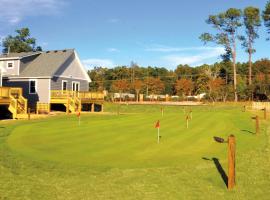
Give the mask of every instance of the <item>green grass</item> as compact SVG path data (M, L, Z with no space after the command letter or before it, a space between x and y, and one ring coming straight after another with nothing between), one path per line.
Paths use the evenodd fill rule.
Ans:
M164 118L160 112L160 106L140 106L124 105L120 107L121 115L117 115L117 105L106 104L105 109L106 114L82 114L80 127L76 115L54 117L42 120L10 122L0 122L0 199L218 199L267 199L270 194L270 159L268 122L262 120L260 136L254 136L254 122L250 118L256 113L243 113L240 106L228 106L227 105L192 107L193 117L189 124L189 130L185 126L185 113L189 108L169 106L165 108ZM225 185L211 158L217 158L226 172L227 170L227 145L214 142L212 136L220 136L226 138L231 134L235 134L237 142L237 160L236 164L237 186L233 191L228 192ZM161 124L161 142L157 145L157 130L153 127L158 119Z

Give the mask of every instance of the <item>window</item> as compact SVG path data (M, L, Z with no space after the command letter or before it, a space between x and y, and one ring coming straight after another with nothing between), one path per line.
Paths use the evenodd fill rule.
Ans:
M29 94L36 94L36 80L30 80L29 83Z
M14 62L13 61L9 61L8 63L7 61L7 68L10 68L8 69L13 68L14 64Z
M67 90L67 82L68 81L64 80L62 82L62 90L65 91Z
M80 85L80 83L78 82L72 82L72 91L79 91Z

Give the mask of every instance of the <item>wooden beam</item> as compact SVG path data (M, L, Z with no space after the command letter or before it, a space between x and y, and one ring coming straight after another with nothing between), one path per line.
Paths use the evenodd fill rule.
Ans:
M228 189L230 190L234 188L235 184L235 152L236 142L235 137L234 135L230 135L228 138Z

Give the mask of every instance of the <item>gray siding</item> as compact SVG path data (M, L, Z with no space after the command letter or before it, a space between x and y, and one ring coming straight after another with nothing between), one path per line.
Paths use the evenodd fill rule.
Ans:
M77 58L74 52L73 55L68 58L64 64L56 71L54 75L56 76L69 77L73 77L71 78L76 79L87 80L88 78L88 74L84 72L86 72L86 71L83 66L81 66L78 56Z
M72 90L72 81L75 81L80 83L80 91L89 91L89 85L88 81L84 80L82 80L71 78L55 77L53 79L52 77L51 84L51 90L62 90L62 82L63 80L67 81L67 90Z
M19 60L4 60L4 61L0 61L1 62L0 65L1 67L2 65L4 69L3 73L3 76L12 75L19 75ZM14 63L13 68L7 68L7 64L8 62L12 62Z
M29 91L29 83L30 79L15 79L17 80L11 79L4 79L3 82L3 86L12 87L19 87L23 89L23 96L28 99L28 103L30 107L35 108L37 102L48 103L49 103L50 93L49 89L50 85L50 79L33 79L36 80L36 94L30 94Z

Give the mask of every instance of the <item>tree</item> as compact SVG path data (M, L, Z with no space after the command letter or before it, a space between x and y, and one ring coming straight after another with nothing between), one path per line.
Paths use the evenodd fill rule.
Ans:
M210 15L208 19L206 21L207 24L213 25L213 29L214 27L218 32L218 33L214 35L209 33L203 33L200 37L201 40L205 43L210 42L214 42L219 45L223 45L225 49L225 54L221 55L224 60L230 60L232 57L233 65L233 73L234 91L235 101L238 101L237 92L237 84L236 63L236 52L237 48L236 41L239 36L237 34L237 30L242 26L241 19L242 14L241 10L235 8L231 8L226 11L226 12L218 14L219 15Z
M252 54L256 52L256 51L253 47L255 40L256 39L259 37L258 32L258 28L260 27L261 23L260 12L259 8L252 7L248 7L244 9L244 23L245 27L246 37L240 37L240 40L243 40L242 45L246 50L249 56L249 75L248 82L250 86L252 83Z
M143 84L144 83L140 80L135 80L134 83L134 88L136 92L137 102L139 101L139 93L142 88Z
M164 91L165 87L163 82L158 78L156 78L150 77L150 79L149 77L147 81L148 87L148 89L149 93L153 95L154 94L160 94Z
M32 37L30 37L30 30L27 28L21 28L23 29L16 30L17 35L13 36L9 35L5 38L3 39L2 43L3 49L3 53L9 53L7 52L14 53L26 52L35 51L42 51L42 48L39 46L36 47L36 39Z
M118 91L119 91L120 95L120 101L121 103L122 94L123 92L128 90L129 88L129 84L127 80L117 80L113 82L112 86L113 90Z
M175 85L175 89L178 95L182 95L183 97L189 95L191 95L191 93L193 89L193 84L192 80L184 78L181 79L176 81Z
M221 97L222 97L225 102L226 96L225 99L223 94L222 96L222 92L225 90L222 90L225 85L225 81L221 78L217 77L219 78L214 78L209 80L208 83L209 95L211 99L215 102L216 101Z
M269 0L266 4L265 9L263 12L263 18L265 26L267 29L267 31L270 35L270 2Z

